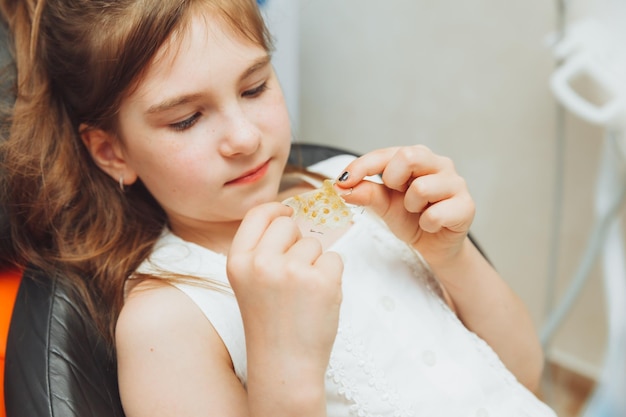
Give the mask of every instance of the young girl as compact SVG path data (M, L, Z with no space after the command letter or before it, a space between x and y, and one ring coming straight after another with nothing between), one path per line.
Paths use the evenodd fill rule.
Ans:
M122 403L128 417L145 416L553 416L552 411L534 397L542 365L541 350L525 307L466 237L475 209L465 184L450 161L421 146L381 149L354 160L334 159L311 168L319 174L338 178L334 189L349 203L359 207L350 223L337 228L311 227L292 217L293 209L279 202L309 189L318 176L306 173L284 176L291 138L285 103L271 63L270 41L254 0L61 0L6 2L1 5L14 37L17 72L17 98L12 117L11 134L2 150L17 245L24 259L44 268L61 268L83 294L98 325L116 347Z

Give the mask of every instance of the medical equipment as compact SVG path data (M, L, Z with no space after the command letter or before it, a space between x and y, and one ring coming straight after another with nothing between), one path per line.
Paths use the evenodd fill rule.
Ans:
M584 253L578 268L559 304L550 312L541 332L541 341L546 347L578 297L598 256L602 256L603 279L605 292L608 333L604 362L596 389L583 410L583 417L616 417L626 415L626 269L622 221L619 216L626 194L626 51L625 42L626 38L626 0L606 0L596 3L595 16L575 22L562 33L554 43L554 53L560 64L551 76L550 85L552 92L563 107L580 118L605 128L603 148L596 184L594 225ZM590 99L574 88L575 81L583 78L590 81L601 94L599 101Z

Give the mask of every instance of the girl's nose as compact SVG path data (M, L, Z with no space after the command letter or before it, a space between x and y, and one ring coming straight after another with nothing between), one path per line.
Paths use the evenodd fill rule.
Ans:
M237 107L228 111L223 119L223 135L220 144L220 151L223 156L230 157L238 155L248 155L253 153L258 149L261 139L261 133L254 120L239 107Z

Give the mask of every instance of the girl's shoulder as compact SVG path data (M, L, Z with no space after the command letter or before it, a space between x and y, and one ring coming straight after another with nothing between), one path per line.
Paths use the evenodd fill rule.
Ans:
M195 303L183 292L173 285L160 279L144 279L135 285L129 292L116 323L116 348L118 359L130 358L134 361L146 354L154 353L155 351L175 353L184 351L200 345L205 346L208 352L214 352L219 357L229 358L228 354L224 345L216 331L208 323L205 316Z
M211 387L223 386L223 381L237 381L228 351L220 337L199 308L181 291L172 285L157 279L140 281L129 293L118 320L116 330L116 352L121 396L124 400L124 407L130 415L133 410L146 410L146 404L157 404L184 398L182 408L196 406L195 399L218 395L218 391ZM181 369L187 377L180 379ZM219 398L213 398L216 404Z
M145 337L157 338L161 335L166 335L169 329L174 329L181 324L193 325L195 312L192 302L185 294L169 283L160 279L142 279L140 280L130 280L127 289L126 298L117 321L116 330L116 337L117 341Z
M181 238L176 235L167 228L165 228L156 243L150 255L142 262L128 281L129 283L137 278L148 277L162 278L166 281L184 283L184 277L193 277L202 278L212 282L214 277L226 284L225 277L221 276L225 273L226 256Z

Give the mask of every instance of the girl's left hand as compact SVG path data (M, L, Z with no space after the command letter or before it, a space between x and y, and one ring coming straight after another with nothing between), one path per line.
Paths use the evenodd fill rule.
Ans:
M383 219L395 235L418 250L432 266L440 265L451 259L460 252L474 216L475 207L464 180L456 171L453 163L449 158L437 155L425 146L414 146L385 148L368 153L356 159L346 167L347 176L345 180L336 182L337 186L343 189L352 188L352 192L343 192L343 197L347 203L369 207ZM379 184L363 179L367 176L379 174L382 178L383 184Z

